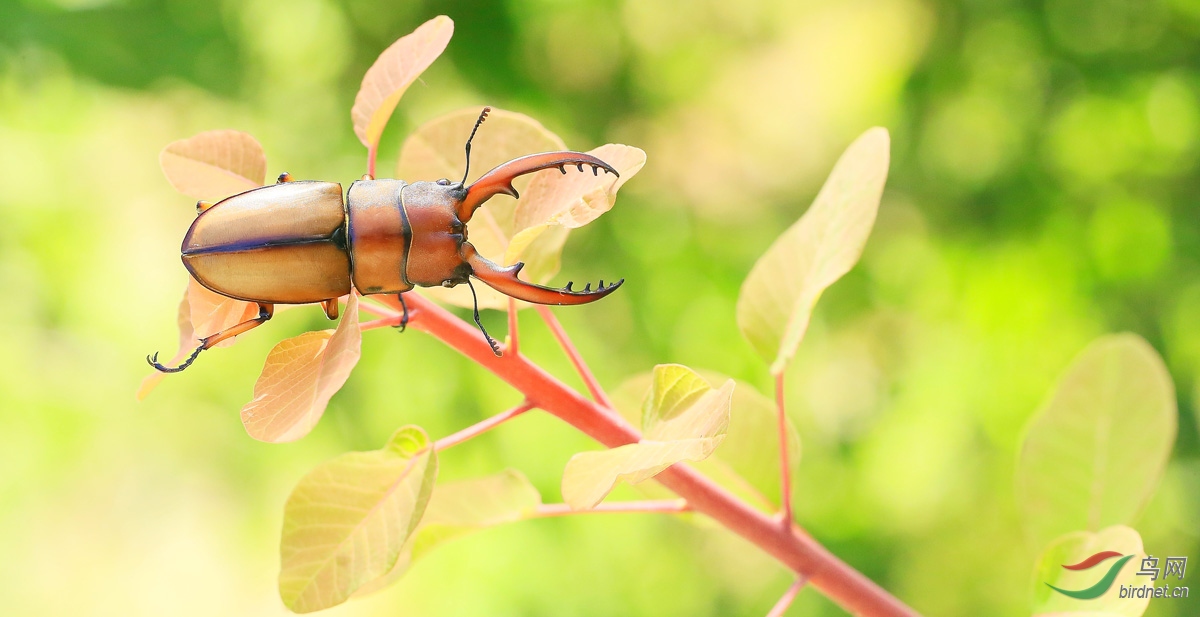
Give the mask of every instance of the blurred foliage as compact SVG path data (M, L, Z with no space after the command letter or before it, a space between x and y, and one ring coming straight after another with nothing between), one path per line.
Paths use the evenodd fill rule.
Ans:
M282 506L290 488L314 465L350 449L374 450L400 425L418 423L437 438L516 403L518 395L427 336L376 331L364 336L363 360L311 435L294 444L267 445L246 437L237 417L274 342L327 324L317 307L285 312L232 348L214 351L139 404L133 398L148 352L175 344L174 315L187 275L174 256L194 210L160 175L156 156L166 143L212 128L244 129L263 142L272 173L348 182L363 173L366 154L351 129L349 110L363 72L386 45L438 12L453 16L457 31L446 52L409 90L384 134L380 169L392 169L403 137L422 122L463 106L493 104L532 115L578 150L613 141L644 148L649 162L608 214L569 240L559 280L625 276L625 287L602 303L557 312L604 384L613 386L664 361L718 371L770 392L767 366L737 332L737 290L756 259L806 208L839 152L869 125L889 127L893 167L862 263L825 293L788 375L789 408L805 442L796 498L798 519L829 548L927 615L1008 615L1028 613L1038 548L1024 542L1012 487L1021 430L1072 357L1100 333L1127 330L1142 334L1165 359L1179 398L1179 431L1164 482L1135 526L1151 555L1200 555L1200 450L1196 414L1200 369L1200 218L1194 217L1200 114L1200 6L1195 0L1049 0L1045 2L789 1L472 2L87 0L8 0L0 8L0 292L10 299L0 351L0 591L6 614L284 615L275 591ZM783 569L722 532L664 516L574 516L502 526L441 547L391 589L339 607L329 615L696 615L763 615L790 582ZM593 445L555 419L532 413L441 458L441 478L462 479L516 467L551 503L569 456ZM571 383L579 385L546 330L530 315L522 319L523 350ZM813 590L804 590L789 615L838 615L840 611ZM1199 597L1151 602L1147 616L1196 615ZM489 311L488 328L503 333L504 316Z

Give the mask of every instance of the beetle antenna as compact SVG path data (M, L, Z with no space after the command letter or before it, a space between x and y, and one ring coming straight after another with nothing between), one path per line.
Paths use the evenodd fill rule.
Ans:
M494 353L498 358L502 355L497 342L489 335L481 322L476 293L469 277L466 281L473 297L474 312L473 313L474 320Z
M492 108L485 106L482 111L465 145L466 161L466 166L461 184L465 185L466 180L469 172L471 145L473 139L478 129L486 119Z

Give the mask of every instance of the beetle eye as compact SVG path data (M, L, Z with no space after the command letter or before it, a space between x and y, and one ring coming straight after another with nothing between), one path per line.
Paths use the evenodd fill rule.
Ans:
M436 181L436 184L443 186L447 186L451 184L451 183L448 179L444 178L443 178Z

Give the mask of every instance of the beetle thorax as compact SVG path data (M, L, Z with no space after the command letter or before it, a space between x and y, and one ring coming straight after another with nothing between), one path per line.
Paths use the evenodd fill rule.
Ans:
M471 269L460 254L460 250L466 240L466 227L455 214L465 192L459 184L448 185L431 182L417 182L405 187L402 193L402 203L411 228L412 238L406 273L408 281L415 285L428 286L452 286L466 281Z

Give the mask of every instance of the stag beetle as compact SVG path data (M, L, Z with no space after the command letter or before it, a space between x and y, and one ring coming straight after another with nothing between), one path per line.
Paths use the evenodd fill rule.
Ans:
M462 181L439 180L409 183L394 179L375 179L368 175L352 183L343 202L340 183L296 180L284 172L275 184L253 189L216 202L197 202L198 215L182 241L182 262L198 283L220 295L258 304L258 316L202 339L194 352L178 367L167 367L157 362L157 353L146 359L156 370L175 373L189 367L202 351L262 324L272 318L274 305L320 303L330 320L338 316L338 298L356 289L361 295L396 294L403 305L403 294L417 286L454 286L466 282L475 298L471 275L505 295L532 303L555 305L574 305L596 301L614 291L623 281L581 290L547 288L518 279L523 262L504 268L482 257L468 241L466 225L476 209L495 194L518 195L511 182L518 176L556 167L565 175L569 165L620 175L613 167L591 155L569 151L538 153L514 159L493 169L466 187L472 140L491 109L485 106L466 143L466 167ZM497 356L500 348L481 325L476 297L474 320ZM408 321L406 306L400 327Z

